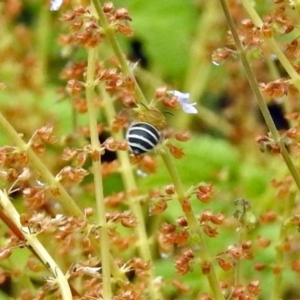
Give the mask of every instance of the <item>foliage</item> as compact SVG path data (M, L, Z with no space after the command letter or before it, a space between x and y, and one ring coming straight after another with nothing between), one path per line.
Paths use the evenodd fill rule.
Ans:
M247 0L237 1L117 0L103 4L99 1L65 1L58 11L50 11L48 1L14 0L0 3L1 20L0 59L0 233L0 299L151 299L245 300L258 299L298 299L300 292L297 282L300 268L299 247L299 112L299 67L298 28L300 7L296 2L281 0L257 3ZM138 127L139 136L132 136L134 122Z

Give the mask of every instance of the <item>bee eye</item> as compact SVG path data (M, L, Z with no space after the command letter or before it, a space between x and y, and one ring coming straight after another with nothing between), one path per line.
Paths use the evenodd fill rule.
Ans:
M160 134L156 128L150 124L149 123L141 122L136 122L138 123L133 123L128 129L126 135L126 139L132 152L136 155L140 155L145 153L153 149L159 142L160 138Z

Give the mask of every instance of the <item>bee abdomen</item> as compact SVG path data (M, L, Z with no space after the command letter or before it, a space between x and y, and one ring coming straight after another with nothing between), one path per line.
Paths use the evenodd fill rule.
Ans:
M153 149L158 143L160 139L160 134L156 128L150 124L148 123L142 122L138 122L133 124L128 128L126 135L126 138L128 142L130 148L132 152L136 155L140 155L145 153Z

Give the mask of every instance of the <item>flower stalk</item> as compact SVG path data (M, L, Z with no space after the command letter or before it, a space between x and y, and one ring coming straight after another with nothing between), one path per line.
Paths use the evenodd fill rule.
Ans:
M20 221L20 216L14 206L9 199L7 193L1 190L0 191L0 201L1 207L4 211L10 218L20 231L21 231L29 246L32 247L35 253L52 273L53 277L50 281L57 285L60 291L63 300L72 300L72 295L71 290L66 277L55 261L52 257L44 247L35 234L30 232L30 228L23 227Z
M146 230L146 226L142 209L141 205L135 197L130 197L129 205L134 215L137 219L138 224L136 228L136 232L138 237L138 243L137 247L143 260L149 263L151 267L149 271L149 282L150 286L153 285L155 276L154 264L152 256L149 245L149 242ZM137 191L137 186L132 167L130 161L128 153L124 151L117 151L117 156L120 163L120 172L124 186L126 194L129 195L133 191ZM108 123L111 125L116 115L116 113L112 100L109 96L102 85L100 85L101 95L102 93L105 103L104 108ZM150 299L164 299L160 293L156 287L153 286L149 288ZM116 140L122 140L123 136L121 131L117 132L112 132L112 137Z
M216 300L225 300L221 290L215 269L212 263L213 260L209 253L200 225L199 224L192 210L188 212L184 211L188 224L190 235L190 242L195 256L199 258L201 262L207 262L211 264L211 268L209 273L207 276L211 290ZM161 149L160 153L165 165L174 185L177 194L177 198L181 205L185 199L185 193L183 185L178 172L173 163L170 153ZM200 241L200 245L198 244Z
M296 71L293 66L279 47L273 36L269 37L265 37L265 41L276 56L286 71L289 75L291 79L291 83L300 91L300 77L298 73ZM254 24L259 28L262 28L263 25L263 21L255 10L252 4L249 0L243 0L241 1L245 9L249 15ZM295 6L299 8L299 3Z
M102 149L99 140L96 113L97 111L94 104L95 98L95 69L97 57L97 48L93 47L88 50L87 80L86 81L86 98L89 120L90 135L93 158L92 162L95 187L95 194L98 219L98 223L101 236L100 244L101 254L102 273L103 285L103 299L108 300L112 298L111 283L110 256L108 230L106 219L106 210L104 201L101 165L101 155Z
M19 134L15 130L2 114L0 111L0 125L3 130L10 138L15 144L18 148L20 152L25 152L29 159L32 163L43 179L52 188L58 191L58 195L57 199L62 206L68 214L78 217L84 218L84 215L80 209L76 204L72 198L67 192L60 182L54 177L46 166L27 143L25 143Z
M127 75L134 77L130 69L120 48L113 31L109 26L104 13L100 2L96 0L93 0L93 2L101 24L112 47L120 63L122 71ZM202 245L201 250L198 250L200 259L206 262L211 262L212 260L205 245L205 242L197 221L193 212L189 212L191 213L186 213L187 221L188 219L190 231L199 237ZM178 173L173 164L169 153L162 151L161 155L168 171L172 179L177 192L179 201L182 202L185 198L184 194L184 190ZM208 274L208 279L213 293L216 300L223 300L224 298L222 294L214 268L212 267L210 274ZM138 101L146 102L145 96L141 90L135 79L134 78L136 87L136 94ZM137 207L132 207L138 218L140 214L136 208ZM194 245L195 250L199 245ZM190 104L189 109L194 107ZM139 218L138 221L142 221ZM126 184L127 178L125 182Z
M281 152L281 154L296 184L300 191L300 177L298 172L286 148L284 141L281 137L275 125L266 103L260 91L255 77L253 73L249 63L244 49L239 38L236 28L231 15L228 8L225 0L220 0L222 7L234 40L237 50L237 52L241 60L242 65L244 69L248 80L254 94L256 98L263 117L275 143L279 145ZM300 78L297 73L296 77L292 74L289 74L296 78ZM243 1L244 4L249 4L248 1ZM273 40L272 45L277 44Z
M112 48L120 64L123 73L127 76L128 76L134 81L135 85L135 93L136 99L138 102L147 103L147 101L131 70L126 59L122 50L117 40L113 29L108 22L105 15L103 11L102 3L98 0L92 0L92 2L94 6L100 22L105 33L107 39L111 45Z

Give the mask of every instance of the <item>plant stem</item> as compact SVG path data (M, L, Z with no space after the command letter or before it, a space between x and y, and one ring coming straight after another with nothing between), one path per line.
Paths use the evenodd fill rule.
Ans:
M291 83L300 91L300 76L296 71L293 66L279 47L273 36L271 37L265 37L265 41L276 56L282 65L283 67L289 75L291 79ZM259 28L262 28L263 25L263 21L255 10L252 4L249 0L241 0L242 3L245 9L249 15L254 24ZM296 7L299 7L299 4L297 4Z
M9 137L18 148L19 150L24 152L34 167L39 173L45 182L53 189L58 191L59 196L56 196L56 200L60 203L68 215L70 215L84 219L86 218L80 209L76 204L73 199L57 179L52 174L47 167L30 147L22 140L21 135L16 132L15 130L2 114L0 111L0 126L2 129ZM126 276L122 273L113 260L110 256L110 261L112 265L113 274L115 278L119 279L121 281L127 281ZM86 230L88 233L89 229L89 225ZM95 244L93 240L91 241ZM98 245L95 246L98 247Z
M2 114L0 111L0 124L3 131L8 135L18 148L20 152L25 152L28 158L44 180L46 181L51 188L58 190L59 197L57 197L58 200L67 213L77 217L85 218L81 210L76 204L72 198L66 191L59 181L55 178L44 164L41 159L37 156L30 146L22 140L21 135L20 136Z
M130 68L129 67L122 50L116 38L114 30L108 22L102 8L100 1L96 0L92 0L92 2L98 15L100 23L113 50L120 64L123 74L131 77L135 84L135 92L136 100L139 102L148 103ZM142 258L151 264L150 275L149 281L151 286L149 290L152 299L162 299L162 296L157 289L153 286L154 280L154 266L148 240L144 218L142 208L135 198L132 198L129 203L131 210L137 219L138 225L136 229L139 240L139 250ZM117 153L121 166L121 174L127 194L138 189L137 188L134 176L132 171L128 154L123 151L118 151ZM116 114L110 98L105 104L106 114L111 124ZM121 139L124 137L120 134L112 134L117 139ZM102 94L105 94L105 91L102 87Z
M129 197L132 199L128 202L134 214L137 219L138 225L136 229L139 237L139 247L140 253L143 259L147 261L152 261L151 254L149 250L148 244L148 240L146 232L144 219L142 210L140 205L133 197ZM120 171L124 185L127 195L137 190L137 187L129 157L127 152L123 151L117 151L117 156L120 163ZM101 92L104 97L105 103L104 108L108 123L111 124L113 121L116 114L112 99L109 96L103 87L101 85ZM120 131L116 133L114 132L110 133L115 140L121 140L124 138L122 132Z
M54 277L53 280L58 286L63 300L72 300L72 295L69 284L67 279L61 270L52 257L47 251L38 239L36 235L31 233L29 229L21 225L19 213L16 210L14 206L9 199L6 193L0 190L0 201L1 207L4 211L11 219L18 228L23 234L23 235L27 241L28 245L30 245L41 260L47 267L52 273Z
M218 31L214 30L219 21L221 12L218 12L217 7L218 3L215 1L205 1L201 7L202 12L199 18L198 26L194 35L189 58L190 56L189 63L187 70L187 74L183 86L185 90L190 92L191 102L197 101L198 113L196 117L210 126L221 132L227 137L233 135L233 127L228 121L219 114L199 104L201 98L207 85L208 81L212 79L211 74L213 67L212 63L207 58L209 55L210 48L209 46L212 40L220 39ZM189 114L182 113L179 119L175 121L177 126L181 128L189 128L189 124L194 120ZM206 31L202 29L206 27ZM207 34L208 31L212 34Z
M38 65L35 71L33 77L34 75L35 80L38 84L38 86L42 88L45 83L47 79L48 69L47 71L48 64L49 50L50 50L49 46L50 26L50 19L51 15L46 3L41 8L39 14L38 23L36 27L36 38L37 40L36 45L37 49L36 53L38 58Z
M290 2L292 6L292 2L294 6L296 10L298 17L299 19L300 17L300 1L298 0L294 0L293 3L291 0Z
M191 211L187 212L184 211L188 224L190 236L190 242L194 253L196 257L200 258L201 262L206 262L211 263L211 267L210 272L207 276L213 295L215 300L224 300L217 276L215 269L212 263L212 259L207 248L203 234L194 213L191 208ZM162 158L170 176L174 185L177 194L177 198L181 205L186 198L183 185L179 175L173 163L170 153L162 149L160 152ZM200 240L200 245L198 244Z
M298 172L295 166L292 161L290 156L287 150L284 142L281 138L277 130L269 111L266 103L263 98L258 86L256 79L252 71L249 63L247 59L246 54L242 45L239 38L235 25L231 16L225 0L220 0L220 1L230 29L239 55L248 80L253 92L256 97L258 104L268 128L273 138L275 143L279 145L281 152L283 158L297 186L300 191L300 177ZM246 0L241 0L244 2L248 3Z
M145 104L147 103L147 101L130 68L128 64L121 48L117 40L115 35L114 28L109 24L104 12L100 1L98 0L91 0L94 6L100 21L102 27L105 33L105 35L110 44L120 64L123 73L127 76L131 77L135 84L135 97L138 102L141 102Z
M284 223L285 223L288 218L292 215L292 209L295 202L296 196L297 198L297 193L293 192L289 195L290 200L284 199L283 203L284 207L282 211L281 212L281 226L279 235L279 239L278 243L276 247L276 263L279 268L279 272L275 274L274 275L274 287L272 300L278 300L282 299L283 276L284 261L285 261L284 253L282 248L282 244L287 240L288 236L288 232L286 227Z
M130 208L137 220L138 225L135 229L138 237L138 249L143 260L150 263L151 267L149 271L149 283L150 287L149 289L150 299L154 300L159 299L163 299L162 295L157 288L153 285L155 277L154 266L152 255L150 249L142 207L138 201L136 197L129 197L129 204ZM128 153L124 151L117 151L117 156L120 163L120 172L125 189L127 195L137 190L137 186L132 167L130 161ZM113 121L116 114L112 99L109 96L105 90L105 89L101 84L101 93L103 96L105 104L104 107L107 120L108 124L112 124ZM120 131L116 132L111 132L112 137L116 140L123 140L123 133Z
M100 239L101 259L102 269L103 291L103 300L110 300L112 296L111 283L110 256L110 246L106 217L106 210L103 193L102 171L101 160L101 155L102 149L99 140L96 113L97 111L94 104L95 98L95 69L97 57L97 48L93 47L88 50L87 78L86 83L86 97L89 122L91 145L93 156L92 162L95 187L95 194L98 219L98 223L100 227L101 241Z

